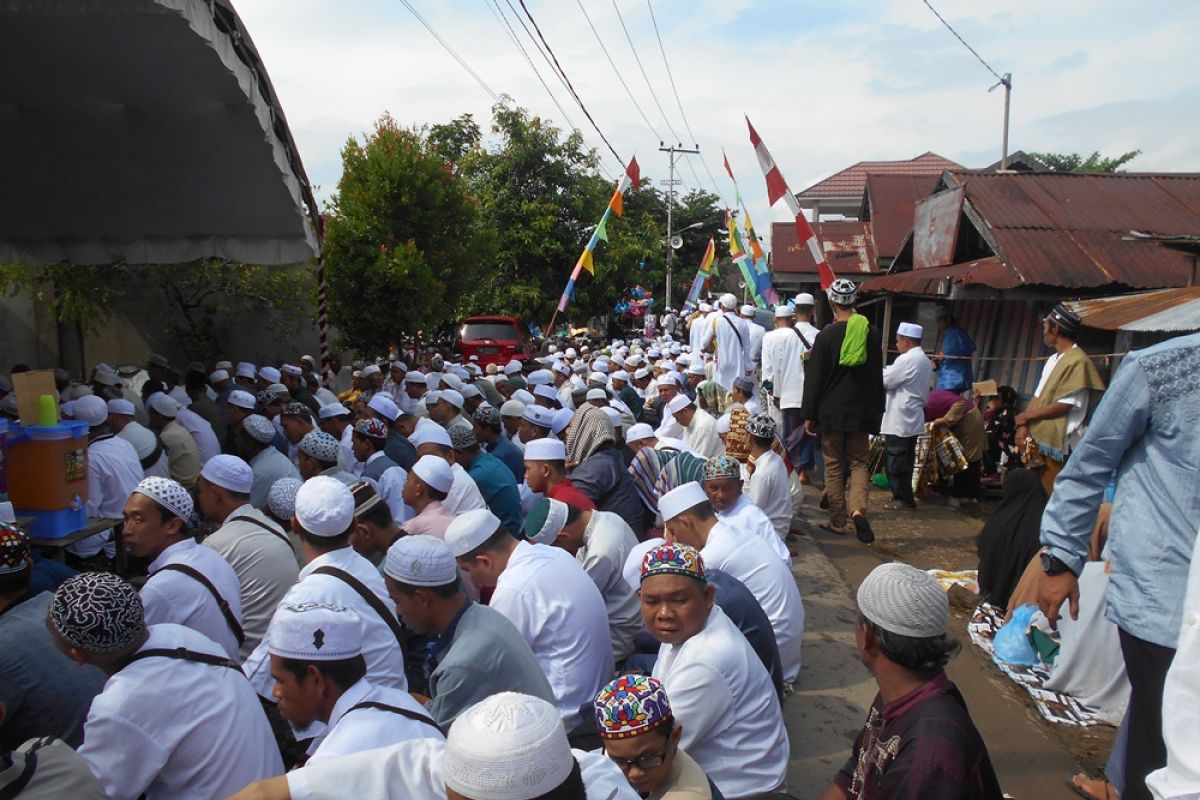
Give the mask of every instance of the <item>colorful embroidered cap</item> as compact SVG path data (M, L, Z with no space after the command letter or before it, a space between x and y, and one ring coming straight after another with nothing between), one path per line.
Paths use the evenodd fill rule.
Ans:
M767 413L761 413L750 418L747 423L747 432L752 436L763 438L773 438L776 430L776 423Z
M388 433L387 425L381 420L373 418L359 420L354 427L355 432L370 438L381 439L388 439Z
M732 478L741 479L740 463L730 455L721 455L710 458L705 464L703 470L703 481Z
M648 551L643 558L640 578L643 582L649 577L657 575L683 575L707 583L706 573L703 560L699 551L687 545L676 543L664 543Z
M30 551L29 540L23 530L13 523L0 523L0 575L8 575L17 574L28 569L30 565L29 556Z
M667 695L662 683L655 677L628 674L621 676L601 689L594 702L597 725L600 736L605 739L625 739L650 732L674 720Z

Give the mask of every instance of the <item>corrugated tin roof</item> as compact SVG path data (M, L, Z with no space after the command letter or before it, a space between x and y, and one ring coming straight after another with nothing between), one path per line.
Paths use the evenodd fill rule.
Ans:
M869 173L866 177L863 220L870 219L873 238L878 258L888 260L893 259L899 253L904 240L913 227L914 209L917 201L931 194L938 183L938 175L930 174L926 175Z
M967 202L986 222L1000 255L1017 271L1025 283L1076 288L1122 285L1134 288L1157 288L1187 285L1194 269L1192 256L1150 241L1130 241L1126 238L1133 229L1177 235L1200 235L1200 174L1107 174L1039 173L998 174L975 171L954 171L945 176L950 185L964 184Z
M1088 327L1110 330L1121 330L1141 332L1155 332L1164 331L1183 332L1200 330L1200 287L1186 287L1135 294L1076 301L1067 303L1081 318Z
M1008 289L1023 285L1020 277L999 258L994 256L945 267L918 269L868 279L859 287L865 293L882 292L919 295L938 295L943 282L947 280L962 285L980 284L997 289Z
M835 274L869 274L878 272L876 255L869 222L851 221L829 221L811 224L825 252L827 261ZM801 246L798 242L794 223L774 222L772 226L772 271L786 273L816 273L817 269L807 245Z
M867 174L941 175L945 170L961 170L962 166L933 152L927 152L910 160L894 161L861 161L803 190L796 195L799 199L833 197L860 197L865 189Z

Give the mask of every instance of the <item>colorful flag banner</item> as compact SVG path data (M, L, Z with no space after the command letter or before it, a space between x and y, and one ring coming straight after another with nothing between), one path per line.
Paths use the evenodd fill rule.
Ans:
M762 291L763 277L769 282L769 275L763 276L758 276L750 256L743 241L741 232L733 219L732 212L726 209L726 226L729 233L730 255L741 271L746 288L750 291L757 307L765 308L767 303Z
M713 264L715 260L715 240L711 237L687 296L686 302L694 304L698 301L700 293L706 281L711 277Z
M575 285L584 270L594 277L595 271L593 252L598 241L608 242L607 225L610 212L623 217L623 202L624 192L636 187L640 179L640 169L634 156L630 162L625 173L621 176L613 195L598 224L589 239L575 265L560 298L557 308L558 313L564 312L574 295Z
M725 154L723 153L724 166L734 185L736 200L745 218L744 228L746 237L749 243L749 257L753 267L752 273L758 294L769 304L774 305L778 303L778 296L772 285L768 259L761 246L731 167Z
M802 211L794 194L789 188L776 163L747 117L747 123L751 142L754 148L767 185L769 204L773 206L780 198L784 199L790 212L794 215L798 241L803 246L807 246L817 266L821 289L826 290L832 283L835 276L827 261L820 243Z

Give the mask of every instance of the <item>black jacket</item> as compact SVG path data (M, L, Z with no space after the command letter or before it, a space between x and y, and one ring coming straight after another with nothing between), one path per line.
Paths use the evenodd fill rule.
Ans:
M824 328L817 336L806 364L803 400L801 412L804 420L816 419L819 432L879 432L886 401L883 379L882 339L879 330L871 325L867 337L867 359L864 365L846 368L838 363L846 328L846 322L837 322Z

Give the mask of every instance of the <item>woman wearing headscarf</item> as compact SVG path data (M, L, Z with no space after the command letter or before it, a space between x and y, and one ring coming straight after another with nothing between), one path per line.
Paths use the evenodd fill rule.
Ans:
M981 595L988 603L1007 609L1013 591L1030 561L1040 549L1039 536L1040 524L1047 498L1038 476L1029 470L1015 467L1006 473L1003 484L1003 498L976 539L980 561L978 579Z
M566 444L567 465L572 483L595 503L599 510L615 513L627 522L639 539L644 535L645 525L643 507L633 480L621 451L617 448L613 426L606 412L601 408L585 404L576 413L568 429Z
M998 395L985 398L977 397L977 402L986 399L986 405L981 408L984 414L987 448L984 460L985 474L998 474L1005 466L1020 464L1019 451L1016 444L1015 407L1017 403L1017 394L1014 388L1008 385L999 387Z

